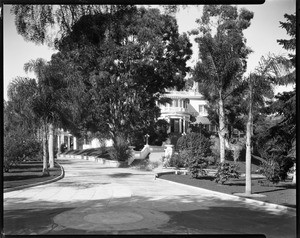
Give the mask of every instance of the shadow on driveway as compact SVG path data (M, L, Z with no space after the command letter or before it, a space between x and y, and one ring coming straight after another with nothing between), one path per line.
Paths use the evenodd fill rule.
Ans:
M198 197L191 195L177 195L168 197L148 196L136 196L88 201L83 199L79 201L51 202L43 200L26 202L27 199L15 197L9 199L11 209L5 208L4 213L4 230L5 234L10 235L48 234L146 234L264 234L268 237L296 237L296 218L295 214L283 212L251 205L240 201L233 201L211 196L203 197ZM159 211L167 214L170 218L169 222L158 227L143 229L130 230L130 224L128 224L128 230L115 232L102 230L98 231L87 231L74 229L66 227L61 227L57 228L59 224L54 224L53 219L56 215L75 208L84 207L90 208L94 207L98 209L107 208L107 206L118 206L140 208ZM13 206L13 203L20 205L20 201L23 205L21 210ZM77 215L82 218L82 213Z

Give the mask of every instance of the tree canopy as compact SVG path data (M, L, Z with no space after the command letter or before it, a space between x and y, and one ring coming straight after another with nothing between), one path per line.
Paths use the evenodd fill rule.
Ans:
M156 9L147 10L143 8L129 7L112 13L101 13L94 15L87 15L80 18L72 28L70 33L55 43L60 52L55 57L68 67L72 69L72 73L65 78L72 89L72 97L77 99L77 107L73 100L73 107L79 108L78 106L89 109L87 113L91 118L92 124L85 124L87 130L109 132L114 139L118 133L128 138L134 132L141 131L154 124L154 119L159 116L159 109L156 105L156 101L160 99L166 88L175 87L179 89L184 86L184 78L189 68L185 65L192 52L187 35L179 35L175 18L161 13Z

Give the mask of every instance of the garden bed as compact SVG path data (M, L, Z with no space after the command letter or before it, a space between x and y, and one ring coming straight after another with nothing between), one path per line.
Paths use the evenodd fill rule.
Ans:
M3 173L3 178L4 182L3 185L4 189L9 188L13 188L26 185L30 185L55 179L61 175L61 167L57 164L55 162L55 167L51 169L49 169L50 175L51 176L43 176L42 170L43 168L43 162L41 161L27 161L14 166L7 172Z
M262 194L266 196L264 197L253 198L253 199L262 201L291 207L296 208L296 185L291 183L291 181L281 182L275 185L267 183L264 179L258 178L252 178L252 193ZM159 178L175 182L193 186L210 190L224 193L228 194L241 193L245 193L245 178L243 177L236 179L231 179L224 184L224 185L214 182L214 177L210 176L207 176L200 179L194 179L187 175L183 175L168 174L162 175Z

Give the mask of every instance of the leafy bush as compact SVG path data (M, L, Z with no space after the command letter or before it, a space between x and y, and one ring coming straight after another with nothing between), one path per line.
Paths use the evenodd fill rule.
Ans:
M185 155L183 155L187 152L185 150L178 153L174 153L169 162L169 166L172 167L179 168L186 167L187 165L187 159Z
M262 174L266 176L267 180L275 184L285 180L286 179L288 175L287 174L289 171L293 166L293 162L292 158L286 157L280 158L273 156L262 163L261 171L262 169Z
M289 157L284 157L281 159L278 158L277 162L278 162L280 170L279 172L279 176L282 181L283 181L287 178L288 174L288 173L293 166L294 166L293 159Z
M199 133L190 133L188 134L183 136L178 139L177 144L176 146L179 151L185 150L185 149L189 151L193 157L200 157L204 158L211 155L211 148L210 150L211 143L209 137L207 137L203 134Z
M206 175L204 169L208 167L209 163L215 160L211 156L211 143L209 137L204 134L198 133L193 132L179 138L177 142L177 147L179 151L178 155L181 159L183 164L188 167L190 174L193 178L197 178L201 176Z
M121 137L117 137L113 146L113 149L109 151L109 154L112 160L123 161L127 161L132 155L132 153L130 149L129 148L128 142L123 138Z
M29 134L24 130L20 128L16 128L15 130L12 130L8 132L4 135L4 159L3 168L5 172L9 172L9 170L12 166L21 162L25 159L29 157L32 158L39 154L41 150L41 146L40 142L38 142L33 134Z
M169 137L170 144L174 145L175 149L174 147L175 151L177 151L180 149L177 147L177 143L179 139L180 139L182 135L179 133L177 133L173 132L175 133L171 133L170 132Z
M155 161L153 162L149 161L149 157L143 160L136 160L137 164L136 165L132 165L129 167L145 171L151 171L159 166L159 162Z
M227 162L222 162L224 163L219 163L218 166L216 175L215 182L223 184L228 180L231 178L239 178L240 175L237 170L238 169L238 165L236 164L231 164Z
M60 152L63 153L66 151L67 151L67 144L66 143L62 143L60 146Z
M278 163L273 159L267 159L266 161L262 163L262 174L266 176L267 180L273 183L278 183L280 181L280 177L279 175L280 171L280 167Z
M229 150L225 150L225 160L230 161L234 161L234 151Z
M197 157L191 157L189 160L188 168L189 166L189 172L192 178L198 178L202 176L206 175L206 173L204 169L208 167L208 162L205 158Z

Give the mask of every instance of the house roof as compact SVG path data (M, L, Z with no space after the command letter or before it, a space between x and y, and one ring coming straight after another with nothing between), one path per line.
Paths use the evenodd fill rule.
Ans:
M191 124L211 124L211 123L207 117L201 116L197 116L196 119L196 121Z
M188 113L189 113L194 116L195 116L199 115L198 111L190 104L189 105L188 103L187 108Z

